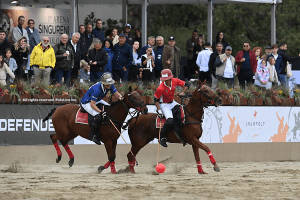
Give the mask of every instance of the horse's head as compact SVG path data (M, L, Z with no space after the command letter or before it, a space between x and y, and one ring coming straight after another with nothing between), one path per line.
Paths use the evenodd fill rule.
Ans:
M198 86L198 87L194 93L195 97L195 99L199 99L201 102L206 103L206 102L216 106L218 106L222 104L222 100L212 89L207 86L206 85L206 80L202 83L199 79Z
M127 107L132 108L134 108L140 110L143 114L147 114L148 112L148 108L147 108L145 103L141 98L141 97L137 91L132 91L132 87L130 85L129 90L129 92L124 95L124 100L123 100Z

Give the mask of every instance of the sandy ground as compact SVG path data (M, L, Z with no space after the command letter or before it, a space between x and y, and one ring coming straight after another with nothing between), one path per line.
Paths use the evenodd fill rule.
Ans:
M104 170L100 175L97 171L98 166L94 165L74 165L71 169L67 166L55 165L24 165L16 163L9 165L0 165L0 199L112 199L300 199L300 162L228 162L218 163L221 170L219 173L213 171L212 166L208 163L203 163L203 168L209 174L205 175L198 175L195 163L180 163L176 164L165 162L166 170L164 174L157 175L153 166L140 164L136 169L136 174L130 174L124 173L111 175L110 169ZM116 165L116 170L124 170L127 165ZM14 169L18 172L6 172Z

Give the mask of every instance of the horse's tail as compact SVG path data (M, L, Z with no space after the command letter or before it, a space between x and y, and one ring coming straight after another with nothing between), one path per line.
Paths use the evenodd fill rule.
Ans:
M43 119L43 122L47 121L53 114L55 112L56 108L55 108L53 109L52 109L48 115Z

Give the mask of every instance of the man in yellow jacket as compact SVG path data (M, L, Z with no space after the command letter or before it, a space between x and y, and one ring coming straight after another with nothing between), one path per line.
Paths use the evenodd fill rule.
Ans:
M51 70L55 67L56 59L54 50L49 43L49 38L47 37L43 37L42 42L35 46L31 54L30 59L30 64L33 68L35 81L35 85L39 84L40 83L42 79L47 86L49 83Z

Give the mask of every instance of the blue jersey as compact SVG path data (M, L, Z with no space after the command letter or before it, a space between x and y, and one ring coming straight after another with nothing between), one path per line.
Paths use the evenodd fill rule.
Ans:
M114 85L112 84L110 88L111 89L105 89L101 83L102 82L98 82L89 88L89 89L81 100L81 103L84 104L91 102L91 100L98 102L99 101L103 98L105 97L109 90L113 95L117 91Z

